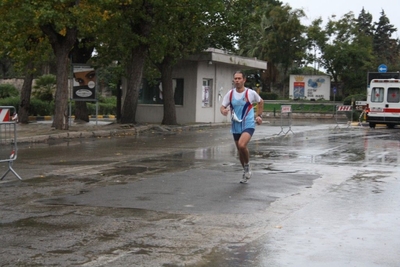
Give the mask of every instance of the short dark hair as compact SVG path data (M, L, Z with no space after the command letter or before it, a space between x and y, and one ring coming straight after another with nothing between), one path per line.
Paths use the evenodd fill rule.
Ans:
M243 71L239 70L237 71L235 71L233 75L234 76L236 74L242 74L243 79L246 79L246 77Z

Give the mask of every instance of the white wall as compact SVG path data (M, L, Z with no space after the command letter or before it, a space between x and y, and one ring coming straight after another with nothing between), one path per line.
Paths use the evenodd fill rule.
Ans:
M233 88L233 84L232 84L234 72L239 69L236 67L228 64L213 62L211 65L204 61L199 63L197 82L196 105L196 122L229 122L228 117L224 116L220 113L220 107L224 96L229 90ZM212 101L213 105L212 107L202 107L202 85L203 79L213 79L213 86L212 93L213 97Z
M197 70L198 62L192 61L184 61L174 66L173 78L180 78L184 79L184 100L182 106L176 106L176 110L177 120L178 124L189 123L194 122L195 120L194 108L196 103L196 90Z
M196 100L193 112L195 112L195 122L214 122L215 98L215 83L216 79L215 78L217 65L216 63L212 64L208 64L208 61L200 61L198 64L198 73L196 81L196 85L197 89L195 96ZM203 85L203 79L212 79L213 83L211 89L210 87L212 98L211 107L202 107Z
M218 76L217 85L216 90L217 88L217 94L218 96L218 91L221 90L221 96L219 100L217 95L216 104L216 111L215 116L216 114L215 121L218 122L230 122L230 117L228 116L223 116L220 112L220 107L222 103L222 100L226 93L227 93L234 87L233 84L233 76L235 71L240 70L240 67L225 64L221 64L221 67L217 70Z
M330 76L324 75L290 75L289 90L289 98L295 99L297 98L316 99L320 99L322 98L326 100L330 100L330 89L331 85Z

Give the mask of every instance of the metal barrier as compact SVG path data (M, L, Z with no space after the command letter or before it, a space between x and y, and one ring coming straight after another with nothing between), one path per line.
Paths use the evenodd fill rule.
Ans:
M335 128L339 128L339 124L346 124L348 128L351 124L351 123L353 116L353 109L351 105L345 105L343 106L336 106L336 110L335 114L336 124ZM345 115L346 121L340 121L339 118L339 113L350 113L350 122L347 118L347 114L346 117Z
M0 163L8 163L8 167L6 172L1 176L0 180L3 180L8 173L11 172L19 179L22 180L22 179L16 172L12 167L13 162L17 159L17 154L18 150L17 147L17 143L16 116L16 109L12 106L0 106Z
M292 112L291 105L281 105L281 115L280 113L281 119L281 131L276 135L281 135L279 134L284 133L284 135L286 135L290 132L292 132L294 134L292 130L291 131L292 121ZM287 118L286 120L287 122L287 126L289 127L287 131L285 133L283 129L284 123L284 116L288 117Z

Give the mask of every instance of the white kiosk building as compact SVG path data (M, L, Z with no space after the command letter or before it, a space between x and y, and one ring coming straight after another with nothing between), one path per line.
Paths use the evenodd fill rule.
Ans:
M221 50L213 49L209 49L199 54L192 56L180 62L174 67L173 78L177 122L180 124L189 123L209 123L226 122L230 119L220 114L220 106L222 101L222 97L233 87L233 75L235 71L240 70L256 69L263 70L267 69L267 62L255 59L242 57L228 54ZM161 123L163 116L162 89L161 85L151 86L144 85L140 93L140 98L136 113L136 121L140 123Z

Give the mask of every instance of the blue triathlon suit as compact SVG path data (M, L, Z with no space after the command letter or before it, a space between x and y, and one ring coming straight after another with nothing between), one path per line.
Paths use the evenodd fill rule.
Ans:
M241 99L236 99L233 95L231 99L231 109L233 108L236 115L241 122L236 121L232 119L231 131L233 135L235 141L238 141L240 137L243 132L248 132L252 136L255 130L254 110L251 102L248 102L247 97L246 99L247 92L245 91ZM250 89L245 89L248 90Z

